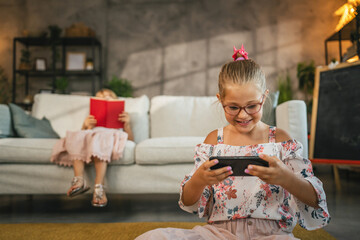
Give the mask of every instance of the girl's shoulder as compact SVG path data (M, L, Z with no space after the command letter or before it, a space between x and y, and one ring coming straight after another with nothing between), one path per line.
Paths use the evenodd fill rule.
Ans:
M290 134L285 131L285 130L278 128L276 128L275 138L276 142L286 142L293 139L290 135Z
M217 145L217 141L218 131L217 129L209 133L204 141L205 144L216 145Z

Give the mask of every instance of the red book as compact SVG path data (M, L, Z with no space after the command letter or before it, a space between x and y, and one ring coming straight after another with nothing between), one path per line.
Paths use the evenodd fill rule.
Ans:
M93 115L97 121L97 122L96 126L100 126L102 127L119 129L124 127L124 123L118 120L118 117L120 113L124 112L124 108L125 104L124 100L108 100L100 98L90 98L90 115Z

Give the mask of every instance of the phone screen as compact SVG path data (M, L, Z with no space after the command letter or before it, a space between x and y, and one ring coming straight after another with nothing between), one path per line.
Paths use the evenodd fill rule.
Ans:
M213 156L209 158L209 160L218 159L219 163L211 167L210 169L213 170L228 166L232 167L233 174L230 176L253 176L244 172L247 167L249 164L254 165L269 167L269 166L268 162L264 160L257 156Z

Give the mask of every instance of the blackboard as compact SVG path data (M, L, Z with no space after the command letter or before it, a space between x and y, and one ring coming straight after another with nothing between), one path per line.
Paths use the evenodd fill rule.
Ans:
M360 62L350 64L348 63L339 64L335 69L323 68L317 68L314 92L312 119L311 125L310 154L310 159L316 159L323 160L327 162L332 162L350 164L360 164Z

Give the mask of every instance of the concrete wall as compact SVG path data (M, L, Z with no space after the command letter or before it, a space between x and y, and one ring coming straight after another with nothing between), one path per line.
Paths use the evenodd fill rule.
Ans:
M277 78L288 70L293 80L293 88L297 89L296 68L297 62L315 60L316 65L324 65L324 40L333 33L339 18L332 15L334 11L347 1L345 0L295 0L260 0L256 1L236 0L121 0L61 0L15 0L11 1L0 0L0 65L4 67L9 77L12 78L12 39L21 35L24 29L34 32L46 29L48 25L55 24L64 29L73 23L81 21L95 30L104 50L105 81L115 75L129 79L136 89L135 96L145 94L150 97L161 94L174 95L214 95L217 91L217 79L219 70L222 64L231 60L233 46L240 47L243 42L250 57L262 65L267 77L270 90L277 90ZM71 91L91 91L90 81L72 78L70 87ZM32 95L39 89L45 87L50 83L43 79L33 79L30 83ZM338 57L337 44L330 45L330 57ZM41 49L33 52L34 57ZM22 98L20 91L18 101Z

